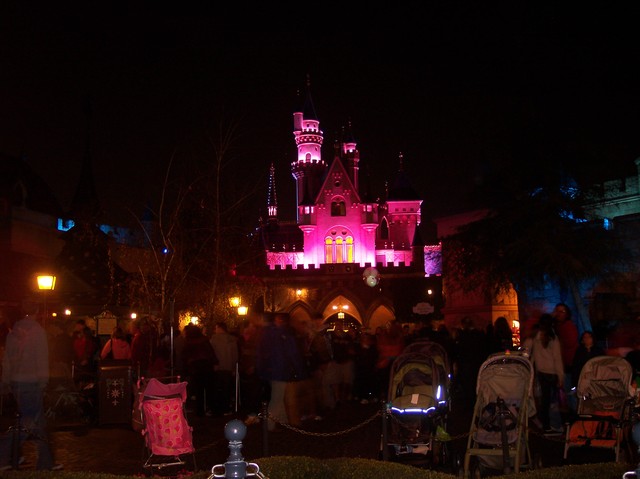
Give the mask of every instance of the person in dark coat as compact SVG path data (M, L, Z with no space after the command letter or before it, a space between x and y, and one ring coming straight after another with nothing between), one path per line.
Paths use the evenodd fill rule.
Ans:
M572 381L572 386L576 387L578 383L580 374L587 361L593 357L605 355L605 350L595 343L592 331L584 331L581 336L579 345L574 356L572 363L572 373L571 377Z
M462 319L462 326L457 335L455 343L455 355L454 359L456 368L456 375L455 379L459 386L459 390L463 398L474 404L476 397L476 386L477 378L480 367L488 355L487 339L483 330L477 328L472 318L467 316Z
M196 416L203 416L207 413L213 410L215 389L214 386L214 369L218 362L213 348L209 340L204 334L201 328L193 323L184 327L185 340L182 359L191 392L196 398Z
M354 386L356 399L359 399L362 404L366 404L370 402L380 399L377 395L378 389L376 385L376 373L375 366L378 359L378 355L375 335L368 333L363 333L356 344L355 363L355 371Z
M489 354L493 353L509 351L514 349L513 340L513 332L505 316L499 316L494 322L490 337L487 338L489 343Z
M272 431L276 429L276 422L284 423L299 422L295 405L285 405L285 395L288 387L292 389L292 383L308 378L308 373L303 355L299 348L294 331L289 325L289 315L285 313L275 313L275 316L267 316L268 323L265 327L258 346L257 355L256 371L263 380L269 382L271 391L268 409L268 414L271 419L268 423L268 428Z

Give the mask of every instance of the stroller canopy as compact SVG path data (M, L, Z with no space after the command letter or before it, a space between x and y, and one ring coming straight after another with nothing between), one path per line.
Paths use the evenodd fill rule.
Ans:
M625 401L632 396L631 383L633 375L633 369L630 363L624 358L617 356L597 356L587 361L581 370L577 388L577 394L579 402L577 410L578 414L591 414L596 412L600 413L607 411L618 416L622 413Z

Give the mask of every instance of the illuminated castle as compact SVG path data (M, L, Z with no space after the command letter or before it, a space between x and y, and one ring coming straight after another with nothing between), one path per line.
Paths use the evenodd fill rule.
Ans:
M349 128L334 145L330 162L321 154L324 138L308 87L302 107L293 114L293 134L297 151L291 170L296 186L296 221L279 220L274 164L270 169L267 205L268 217L260 221L259 236L268 270L261 278L267 286L264 302L265 310L285 310L300 321L321 316L326 322L337 309L348 314L361 325L374 327L396 318L400 301L411 312L411 307L425 300L425 278L440 271L425 271L425 248L418 233L422 201L412 187L404 170L402 154L399 159L399 169L396 179L387 187L386 198L379 200L372 198L369 191L360 184L360 153ZM382 282L379 288L368 287L363 281L363 271L368 267L375 267L381 274Z
M362 266L379 264L410 265L416 261L414 253L416 238L417 227L420 223L422 201L411 186L404 171L400 154L400 170L395 182L388 191L386 201L380 204L369 196L368 191L361 191L359 181L360 154L350 132L343 133L343 138L335 145L331 162L323 161L321 151L324 137L312 103L309 90L302 110L294 113L294 136L297 149L297 157L290 167L296 183L297 226L292 229L283 224L278 228L268 228L267 263L271 269L290 265L294 268L344 263L354 263ZM271 165L268 200L268 224L279 224L273 165Z

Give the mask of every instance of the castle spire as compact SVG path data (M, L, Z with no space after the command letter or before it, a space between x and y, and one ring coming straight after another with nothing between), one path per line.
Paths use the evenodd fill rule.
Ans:
M79 179L73 199L70 208L70 215L75 222L95 223L100 215L101 209L96 190L93 173L91 153L91 105L89 99L85 107L85 113L87 121L87 132L86 147Z
M359 151L357 148L357 144L354 138L351 118L348 121L348 127L346 131L344 127L342 129L342 153L348 173L356 190L359 191Z
M268 217L268 221L277 221L277 196L275 182L275 167L272 161L270 168L269 176L268 193L267 201Z

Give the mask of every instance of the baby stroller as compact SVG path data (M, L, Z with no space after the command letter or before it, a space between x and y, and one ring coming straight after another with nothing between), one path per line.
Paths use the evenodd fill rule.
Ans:
M94 394L95 388L93 383L80 388L74 380L73 373L64 363L52 363L50 379L44 396L45 416L50 426L60 427L82 425L91 425L97 421L96 398Z
M482 477L486 471L500 470L504 473L519 472L522 467L534 468L528 441L528 418L536 413L533 395L533 382L534 374L532 364L527 354L520 352L494 353L480 366L476 386L477 397L474 409L464 462L463 477Z
M382 458L420 465L437 466L448 462L448 453L444 440L449 438L446 432L446 415L448 411L445 397L446 381L442 376L441 370L433 357L422 352L411 351L404 352L395 359L391 366L388 393L387 413L383 425L383 435L381 443Z
M440 402L441 406L445 405L450 412L451 408L451 366L448 355L444 346L437 342L427 339L418 339L405 347L403 353L419 352L429 356L433 359L439 372L439 377L443 386L443 398Z
M146 458L143 467L144 471L149 475L167 468L181 468L187 465L186 455L191 457L191 467L196 471L195 450L193 445L192 430L186 419L185 412L185 405L187 397L187 382L164 383L154 377L147 381L140 380L138 396L138 406L143 424L140 432L144 438L144 454Z
M580 373L577 386L577 417L567 429L563 460L568 461L569 454L573 448L585 448L608 449L614 452L615 462L620 462L622 453L629 452L620 447L629 435L631 427L634 403L631 386L633 370L628 360L618 356L598 356L587 361ZM624 457L625 461L631 457Z

